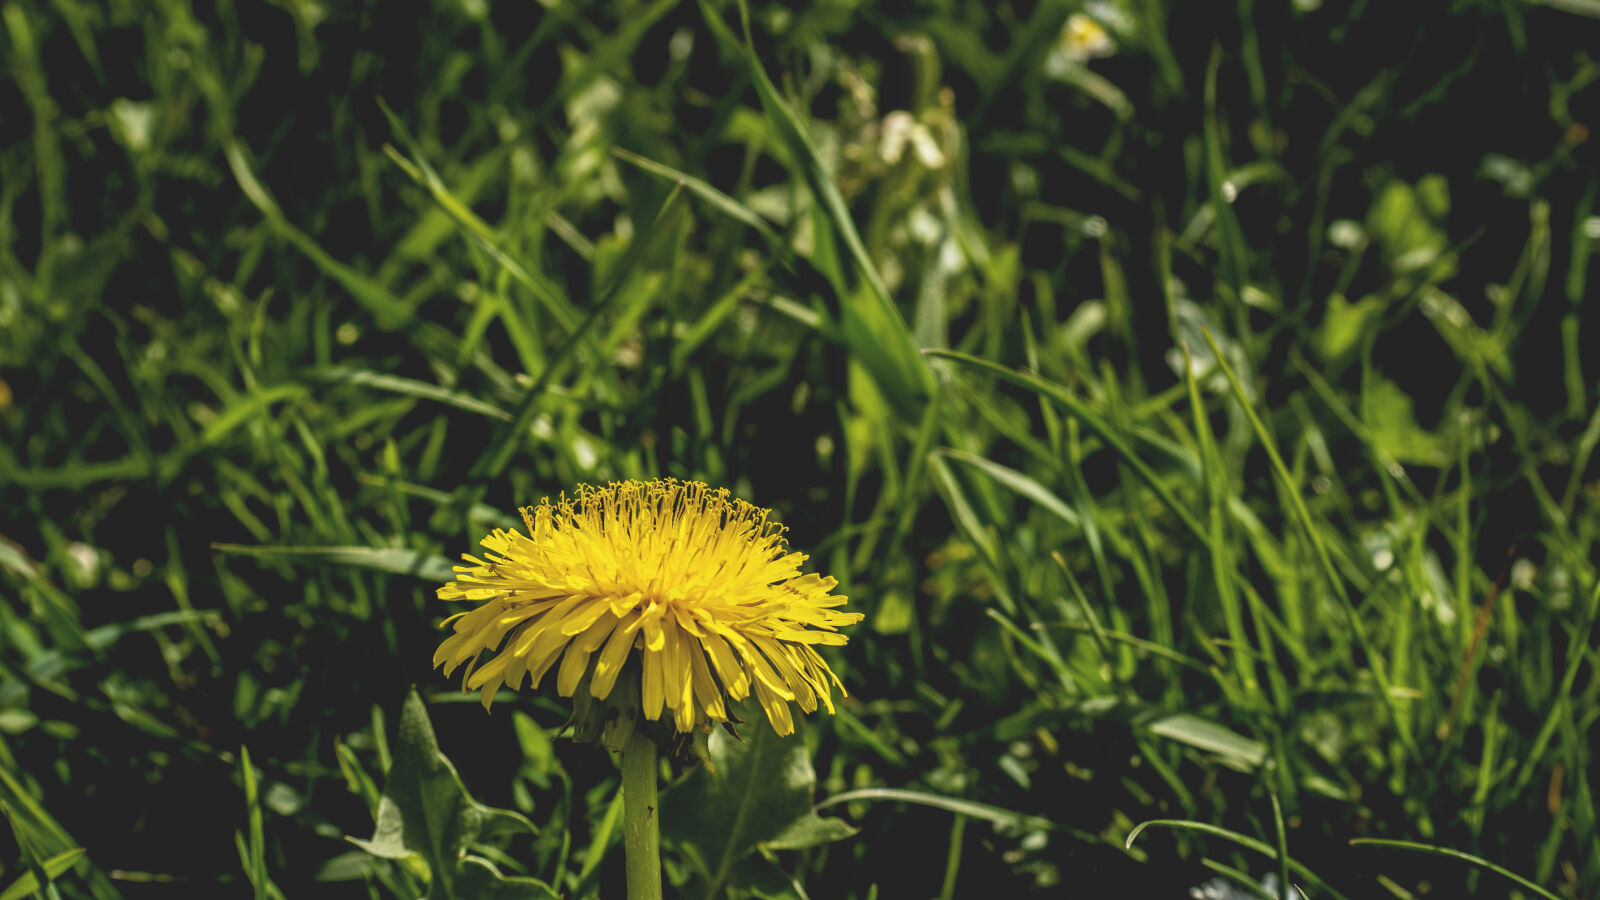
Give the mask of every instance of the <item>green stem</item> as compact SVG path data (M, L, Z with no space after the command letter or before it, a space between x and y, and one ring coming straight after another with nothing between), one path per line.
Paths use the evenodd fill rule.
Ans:
M662 893L658 821L657 748L652 740L637 726L622 754L622 782L625 828L625 862L627 877L627 897L631 900L660 900Z

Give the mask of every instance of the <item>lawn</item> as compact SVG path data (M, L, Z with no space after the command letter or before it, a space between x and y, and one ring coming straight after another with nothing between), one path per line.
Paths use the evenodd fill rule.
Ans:
M765 509L863 621L820 652L848 693L780 739L752 704L739 731L657 765L666 897L872 900L983 897L1243 898L1593 898L1600 890L1593 740L1600 731L1600 327L1587 274L1600 237L1600 3L1590 0L1417 3L922 0L916 3L643 2L2 0L0 19L0 806L0 898L605 898L628 896L619 755L571 739L572 704L548 681L483 706L432 665L454 563L541 500L624 479L702 481Z

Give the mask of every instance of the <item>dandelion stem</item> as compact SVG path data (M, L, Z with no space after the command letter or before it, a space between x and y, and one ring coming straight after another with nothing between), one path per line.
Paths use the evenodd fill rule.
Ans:
M622 756L622 781L625 827L625 861L627 877L627 895L630 900L661 900L662 884L659 847L657 760L656 744L639 728L635 728Z

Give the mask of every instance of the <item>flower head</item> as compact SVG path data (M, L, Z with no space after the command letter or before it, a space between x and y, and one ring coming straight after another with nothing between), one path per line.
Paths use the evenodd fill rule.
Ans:
M553 667L559 695L606 701L624 673L637 682L639 710L652 721L668 710L678 733L730 721L729 703L754 694L779 735L793 733L790 701L809 714L821 705L833 713L829 682L845 690L814 647L847 643L836 628L860 621L861 614L837 610L847 599L830 593L837 580L798 570L806 555L788 550L782 527L769 520L769 512L701 484L665 479L579 487L576 496L521 509L527 533L497 529L483 539L486 561L466 554L454 581L438 590L440 599L478 601L478 607L445 620L455 631L438 647L433 660L448 675L465 662L464 690L481 689L486 709L502 684L517 690L527 675L535 688ZM477 665L484 651L496 651L488 663Z
M1069 16L1058 37L1058 45L1071 59L1081 62L1089 59L1111 56L1116 52L1116 44L1104 26L1095 19L1080 13L1074 13Z

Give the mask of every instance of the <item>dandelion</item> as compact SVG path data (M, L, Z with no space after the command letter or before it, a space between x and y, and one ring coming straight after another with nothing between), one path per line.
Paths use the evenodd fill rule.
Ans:
M677 733L708 732L711 722L730 723L730 703L753 695L780 736L794 732L790 703L807 713L833 708L830 685L845 689L815 648L847 643L837 629L861 620L862 614L837 610L847 599L830 593L836 579L799 572L806 555L791 550L769 512L702 484L665 479L579 487L575 495L520 510L527 533L498 529L483 538L484 560L466 554L454 581L438 590L440 599L480 604L445 621L455 631L438 647L433 660L448 676L464 664L463 690L480 690L486 710L502 685L517 691L526 676L534 688L554 669L556 690L581 710L620 691L650 721L669 715Z
M1103 25L1095 19L1080 13L1074 13L1069 16L1058 37L1058 47L1071 59L1078 62L1110 56L1116 52L1116 43Z

